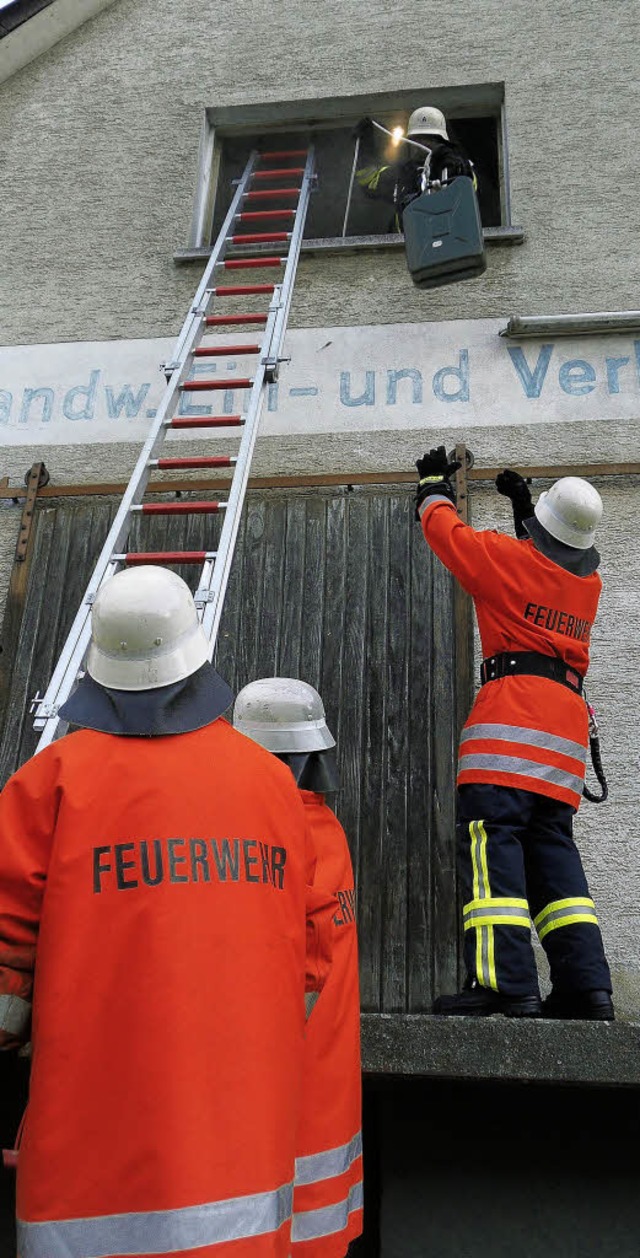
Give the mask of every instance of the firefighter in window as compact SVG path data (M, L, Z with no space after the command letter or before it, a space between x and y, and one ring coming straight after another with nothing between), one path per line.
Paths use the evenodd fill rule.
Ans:
M445 117L439 109L429 106L422 106L414 111L409 118L406 135L401 141L405 152L395 161L379 165L371 164L361 167L356 174L357 181L366 196L388 201L394 205L395 211L391 230L400 232L402 228L402 215L409 203L428 189L446 185L461 175L470 177L477 192L477 181L473 164L449 138ZM358 125L355 134L362 144L368 140L375 129L386 130L366 117Z

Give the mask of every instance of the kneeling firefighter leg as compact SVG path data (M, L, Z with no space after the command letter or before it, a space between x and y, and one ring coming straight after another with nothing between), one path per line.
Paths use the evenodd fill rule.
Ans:
M540 1016L541 1010L537 973L531 942L531 924L526 889L524 860L520 836L526 821L515 797L522 793L486 785L464 785L459 790L458 850L460 879L463 893L464 952L468 978L466 989L457 996L439 998L434 1007L435 1013L483 1016L501 1012L509 1016Z

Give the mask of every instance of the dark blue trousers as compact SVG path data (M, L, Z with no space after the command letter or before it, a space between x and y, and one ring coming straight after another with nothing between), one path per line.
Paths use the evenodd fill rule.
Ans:
M611 980L595 909L572 833L573 807L537 793L495 785L465 784L458 789L458 856L463 897L464 953L468 975L482 986L511 995L538 994L538 976L531 943L531 920L546 951L553 989L563 993L600 989L611 992Z

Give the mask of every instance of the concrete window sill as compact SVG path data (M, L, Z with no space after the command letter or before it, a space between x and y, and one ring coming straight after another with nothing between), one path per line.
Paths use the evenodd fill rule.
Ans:
M360 237L356 236L316 239L304 239L302 245L302 254L316 256L386 250L398 250L403 247L404 239L403 234L386 234ZM489 246L500 245L518 245L524 242L524 229L518 226L486 227L483 232L485 244ZM179 250L174 253L173 258L176 264L205 261L211 256L212 246L201 247Z

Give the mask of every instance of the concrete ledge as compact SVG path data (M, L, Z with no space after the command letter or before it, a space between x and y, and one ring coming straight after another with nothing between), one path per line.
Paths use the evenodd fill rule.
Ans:
M313 256L385 250L397 250L404 246L404 235L396 233L369 236L353 236L303 240L301 253ZM483 234L485 245L511 245L522 244L524 240L524 228L516 226L484 228ZM204 263L210 257L212 250L210 246L175 251L173 257L174 263L181 264L199 261ZM273 246L264 249L264 253L273 252ZM252 253L259 253L260 249L253 249Z
M451 1018L422 1015L362 1014L363 1067L366 1073L391 1076L425 1076L447 1079L503 1080L602 1086L640 1086L640 1024L551 1021L500 1017L480 1018Z

